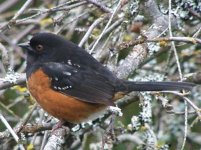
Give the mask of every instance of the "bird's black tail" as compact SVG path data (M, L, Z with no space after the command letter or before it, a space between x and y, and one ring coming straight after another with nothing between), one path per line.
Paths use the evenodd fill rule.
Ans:
M167 90L172 91L181 90L183 89L191 91L195 84L187 82L154 82L150 81L146 82L135 82L127 81L123 81L121 85L116 88L117 91L123 91L127 92L136 91L163 91Z

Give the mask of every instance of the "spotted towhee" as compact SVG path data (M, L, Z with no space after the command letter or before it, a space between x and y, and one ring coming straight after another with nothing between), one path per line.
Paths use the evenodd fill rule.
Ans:
M190 90L195 84L183 82L132 82L120 79L119 79L106 68L83 49L59 36L49 33L38 33L31 39L29 43L19 45L27 50L27 66L26 71L28 88L31 94L41 106L45 110L50 114L62 120L73 123L79 123L93 118L97 114L102 111L108 106L114 105L115 101L126 94L132 91L151 91L174 90L179 90L183 89Z

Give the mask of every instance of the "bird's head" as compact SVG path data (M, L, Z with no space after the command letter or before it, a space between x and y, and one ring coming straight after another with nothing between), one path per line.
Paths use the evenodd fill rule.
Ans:
M25 43L19 44L19 46L26 50L27 50L27 61L33 61L30 63L34 63L35 61L39 62L58 61L54 59L56 59L63 58L62 57L67 49L68 49L67 42L64 38L61 37L51 33L39 33L32 37L30 41ZM54 56L58 55L57 56L57 57Z

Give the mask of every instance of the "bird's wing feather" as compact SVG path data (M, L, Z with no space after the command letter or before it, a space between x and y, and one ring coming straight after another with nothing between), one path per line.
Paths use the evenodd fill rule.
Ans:
M52 89L60 92L63 94L75 97L83 101L91 103L96 103L108 105L114 105L114 104L112 100L114 93L114 87L110 81L104 76L96 72L89 68L83 68L79 66L74 66L66 64L50 62L51 63L47 63L43 64L42 68L45 73L49 76L51 77L52 87Z

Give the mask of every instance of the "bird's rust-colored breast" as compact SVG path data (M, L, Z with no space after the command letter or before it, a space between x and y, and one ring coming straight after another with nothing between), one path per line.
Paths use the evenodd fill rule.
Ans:
M39 69L39 70L35 72L29 77L28 82L28 87L31 94L45 111L46 111L53 116L59 119L74 123L79 123L87 120L90 119L96 114L104 110L106 106L101 104L95 104L89 103L82 101L70 96L65 95L57 91L51 89L51 79L41 70L43 69Z

